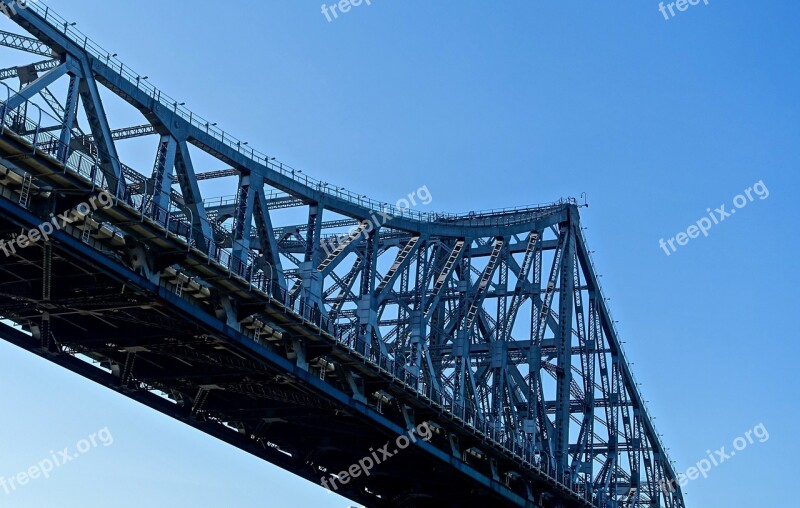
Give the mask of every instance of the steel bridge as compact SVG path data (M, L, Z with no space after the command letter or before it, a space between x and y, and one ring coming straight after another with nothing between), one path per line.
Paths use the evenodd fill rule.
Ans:
M31 63L0 70L0 249L0 336L5 340L319 485L389 440L425 422L434 432L363 476L341 484L338 493L370 507L684 507L682 492L668 487L677 479L623 352L581 228L578 203L571 199L537 206L461 214L422 213L386 204L314 179L259 152L185 108L40 3L0 0L24 34L0 32L0 45L36 56ZM121 161L118 147L128 139L151 138L153 166L132 168ZM141 125L112 126L103 103L115 96L142 115ZM200 186L235 179L237 194L229 198L203 197ZM104 191L114 197L109 208L85 205ZM219 166L198 168L199 153Z

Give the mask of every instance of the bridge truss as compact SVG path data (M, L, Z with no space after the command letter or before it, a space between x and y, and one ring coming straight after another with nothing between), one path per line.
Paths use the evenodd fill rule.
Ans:
M684 507L675 475L624 355L580 226L579 205L573 200L520 208L461 214L422 213L383 203L312 178L257 151L185 108L90 40L52 10L30 1L27 8L14 8L11 20L30 35L0 32L0 45L47 58L0 70L0 209L2 238L9 239L60 214L68 219L49 239L24 248L19 244L0 263L0 337L316 483L369 455L369 449L426 421L435 431L430 442L419 441L365 478L341 485L340 493L368 506L511 506ZM152 139L153 166L135 169L123 163L117 147L128 139ZM139 125L112 127L104 102L115 95L143 116ZM201 184L236 179L236 196L204 198ZM78 206L104 190L114 196L114 206L92 210ZM196 163L200 152L220 165L202 172Z

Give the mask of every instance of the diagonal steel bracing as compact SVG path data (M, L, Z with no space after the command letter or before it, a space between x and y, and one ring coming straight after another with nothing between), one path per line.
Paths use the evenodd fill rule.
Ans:
M66 209L103 188L116 197L113 208L77 218L42 254L39 249L21 251L0 274L0 314L16 320L38 343L6 330L4 338L63 365L313 481L363 455L355 435L372 434L377 441L425 421L436 429L435 436L383 471L392 483L376 475L348 486L344 494L369 506L411 506L409 500L431 499L434 507L479 502L489 506L564 507L571 506L684 507L681 488L667 488L676 477L635 382L610 316L580 225L579 205L573 200L507 210L460 215L411 212L316 180L257 151L193 113L122 64L49 9L33 4L11 18L35 38L0 33L0 44L23 46L58 59L32 63L22 74L31 78L19 92L0 84L0 171L0 214L11 224L37 224L42 210ZM153 167L133 168L120 161L116 142L153 134ZM143 115L146 125L112 127L101 96L113 93ZM201 181L237 177L237 195L231 198L203 196ZM306 224L287 222L277 211L291 206L306 214ZM90 279L104 288L102 307L85 298ZM214 160L211 168L201 168L191 151L201 150ZM90 135L75 128L80 106L89 123ZM0 81L21 75L18 67L0 71ZM32 295L19 280L42 281ZM109 369L78 363L78 353ZM61 81L69 84L63 98L52 92ZM69 277L79 269L91 275L78 281ZM446 488L430 480L438 474L446 478Z

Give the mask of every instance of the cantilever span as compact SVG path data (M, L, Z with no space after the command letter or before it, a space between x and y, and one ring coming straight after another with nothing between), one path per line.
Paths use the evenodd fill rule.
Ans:
M338 484L338 493L371 507L477 506L538 507L684 507L676 477L621 348L580 225L580 205L569 199L543 205L461 214L425 213L397 207L321 182L252 149L167 96L78 31L59 15L35 2L11 17L29 36L1 32L0 45L52 59L0 71L0 80L19 80L20 87L0 86L0 238L29 230L28 241L5 244L0 275L0 314L3 318L0 335L6 340L318 484L327 484L369 452L358 443L381 444L425 424L432 432L365 476ZM128 166L119 156L119 145L135 137L152 139L153 167ZM113 94L143 114L141 125L113 125L104 104ZM202 181L236 179L237 195L228 198L203 196ZM110 208L84 205L103 191L115 196ZM198 150L220 163L214 168L196 168Z

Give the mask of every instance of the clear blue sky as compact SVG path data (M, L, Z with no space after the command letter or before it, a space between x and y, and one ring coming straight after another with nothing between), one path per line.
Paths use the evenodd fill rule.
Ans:
M763 422L771 438L747 448L684 489L689 507L788 506L787 476L797 470L798 358L796 254L800 248L796 218L800 75L798 69L800 3L793 0L709 0L665 20L656 1L517 1L495 2L373 0L328 23L318 1L48 1L50 5L169 94L251 144L322 179L390 202L427 184L436 210L459 211L535 203L588 193L590 208L582 210L586 233L634 369L679 472ZM8 496L0 489L0 506L168 507L201 506L345 508L349 502L2 342L0 349L2 400L0 475L9 476L107 426L114 438L113 446L97 448ZM657 243L684 230L707 213L761 180L770 192L668 257ZM118 127L137 120L110 103ZM153 164L153 151L130 156L143 167Z

